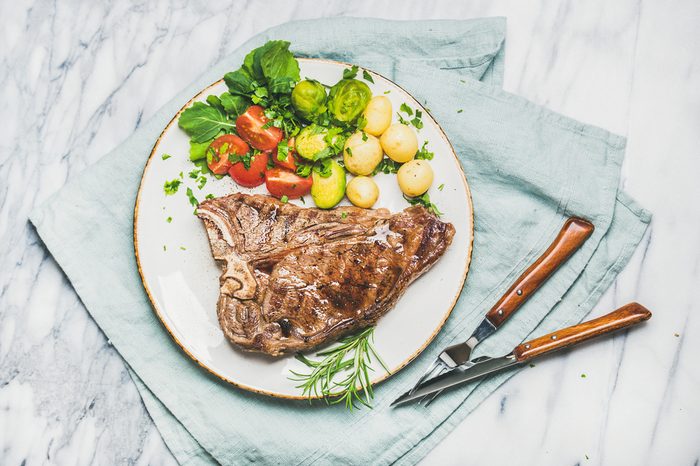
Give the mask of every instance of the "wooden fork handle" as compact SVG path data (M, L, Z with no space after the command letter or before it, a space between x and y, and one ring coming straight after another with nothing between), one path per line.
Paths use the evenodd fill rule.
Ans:
M566 222L553 242L545 252L523 273L503 296L485 316L496 329L505 322L553 273L561 265L584 243L594 230L593 224L580 218L571 217Z
M640 304L633 302L622 307L608 314L587 322L559 330L521 344L514 349L513 354L520 363L529 359L567 347L596 337L623 329L649 319L652 315L650 311Z

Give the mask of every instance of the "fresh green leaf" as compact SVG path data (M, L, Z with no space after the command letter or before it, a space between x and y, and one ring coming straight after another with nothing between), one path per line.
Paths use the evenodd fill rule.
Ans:
M405 102L400 105L400 110L410 116L414 115L413 114L413 111Z
M412 205L423 205L430 212L439 217L443 214L440 212L436 205L431 202L430 197L427 192L422 195L417 197L409 197L404 194L404 198Z
M222 106L224 110L227 114L233 118L235 118L244 113L250 104L251 103L249 99L243 96L239 95L233 95L227 92L222 94L219 98Z
M434 156L433 152L427 150L427 147L428 141L425 141L422 146L420 150L416 153L415 158L421 160L432 160Z
M278 161L285 161L288 159L289 151L288 139L284 139L282 140L281 140L277 147L277 154L276 156Z
M380 162L374 170L372 174L373 176L379 173L389 174L393 174L397 173L402 164L394 161L391 159L384 157Z
M175 194L178 190L180 185L182 182L181 180L176 178L170 181L166 181L164 184L164 191L166 195L171 195Z
M189 157L192 162L196 161L206 159L206 153L208 148L212 141L208 140L200 143L190 140L190 144Z
M201 102L195 102L192 106L186 109L181 115L178 121L178 125L188 134L195 143L201 143L211 140L222 130L229 130L235 126L222 112L221 110Z
M367 70L363 70L362 75L363 73L363 79L370 82L374 84L374 81L372 77Z
M351 68L347 68L343 70L343 79L353 79L357 76L358 70L358 66L356 65L352 65Z
M187 196L191 205L195 207L199 206L199 202L193 194L193 193L192 189L188 187L186 191Z

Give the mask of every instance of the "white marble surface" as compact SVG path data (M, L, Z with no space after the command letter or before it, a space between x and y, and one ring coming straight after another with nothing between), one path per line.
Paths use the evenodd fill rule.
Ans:
M175 464L146 412L120 358L101 334L27 221L29 211L130 134L134 128L207 67L262 29L291 19L338 15L410 18L464 18L501 15L508 17L505 88L563 113L629 136L623 175L623 187L654 214L653 226L634 258L598 306L598 315L626 302L637 299L656 313L646 327L545 361L517 376L490 397L424 460L424 464L652 464L698 464L700 456L700 365L692 362L700 350L700 306L694 294L700 283L700 81L700 4L695 0L656 2L648 0L532 2L513 1L451 2L364 1L134 2L6 0L0 3L0 366L0 464Z

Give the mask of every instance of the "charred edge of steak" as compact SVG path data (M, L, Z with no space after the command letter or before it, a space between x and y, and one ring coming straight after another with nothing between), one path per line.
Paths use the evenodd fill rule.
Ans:
M384 209L374 210L345 207L327 211L284 204L269 196L240 194L204 201L197 211L208 233L213 256L222 267L219 298L217 309L220 325L227 339L243 349L276 356L286 352L308 350L373 324L391 308L414 280L424 273L441 257L454 237L454 226L441 221L421 206L414 206L393 215Z

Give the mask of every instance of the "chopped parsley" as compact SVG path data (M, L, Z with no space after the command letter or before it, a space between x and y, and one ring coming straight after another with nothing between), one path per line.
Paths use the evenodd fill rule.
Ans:
M365 70L363 70L362 75L363 75L363 79L374 84L374 81L371 75Z
M351 146L350 148L349 146L345 148L345 152L347 153L349 157L352 157L352 153Z
M367 135L363 130L361 134L363 142L365 142L368 140L368 136Z
M529 366L530 368L534 368L535 366L535 364L530 363Z
M212 194L207 194L205 197L205 199L213 199L215 196Z
M193 179L197 179L200 173L199 169L197 168L196 168L189 172L188 176Z
M415 112L415 117L411 120L411 124L417 129L419 130L423 128L422 116L422 112L418 109L416 109Z
M343 71L343 79L352 79L356 77L357 75L358 70L358 66L356 65L352 65L352 67Z
M384 93L385 95L390 93L392 91L390 90L386 90L388 91L384 91Z
M186 191L187 196L189 200L190 204L196 207L199 205L199 202L193 194L192 189L188 187Z
M402 103L400 107L400 111L405 113L409 116L411 116L413 115L413 111L405 102L403 103Z
M181 183L181 180L177 179L174 179L170 181L166 181L164 184L164 191L166 195L171 195L175 194L178 190Z
M397 173L402 164L394 161L391 159L384 157L378 165L373 171L372 175L375 175L380 172L386 174L393 174Z
M169 223L173 222L172 221L172 216L171 218L170 216L166 218L166 222Z
M205 176L200 176L197 180L199 190L202 190L205 185L206 185L207 181L207 177Z
M404 198L412 205L422 205L430 212L439 217L442 213L435 204L430 201L429 195L426 191L423 195L415 197L409 197L404 194Z
M427 150L427 147L428 141L425 141L422 146L420 150L416 153L415 158L421 160L432 160L434 156L433 152Z
M288 140L284 139L279 142L279 143L277 147L277 154L276 156L278 161L285 161L287 160L289 151Z
M287 203L289 199L287 195L284 195L280 198L280 202L283 203Z
M341 218L343 219L347 218L348 215L347 212L342 212L341 214Z
M586 374L584 373L582 373L581 376L581 378L586 378Z
M180 246L180 249L184 251L186 250L186 247L182 246Z
M441 191L443 190L445 185L443 184L445 183L441 184L438 186L438 190Z
M302 203L303 204L305 205L305 201L304 197L300 197L299 199Z
M459 109L458 108L457 113L462 113L463 111L463 109Z
M165 153L163 154L162 155L162 160L166 160L172 157L170 156L172 155L170 155L166 153Z
M163 245L163 251L167 251L167 249L166 245Z

